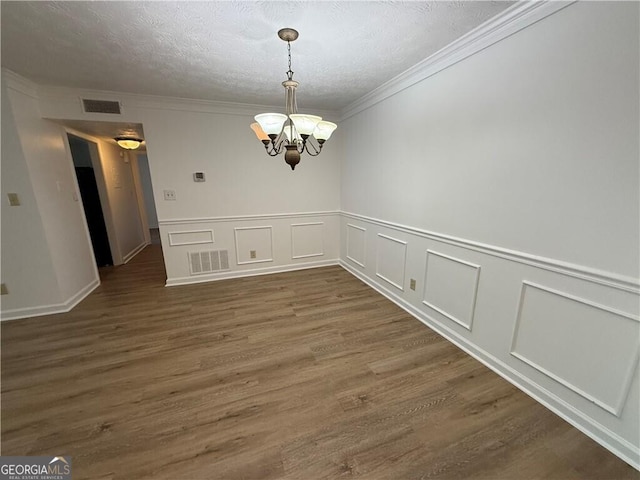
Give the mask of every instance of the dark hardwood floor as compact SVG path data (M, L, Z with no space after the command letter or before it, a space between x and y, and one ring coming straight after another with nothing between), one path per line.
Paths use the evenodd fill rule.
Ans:
M2 455L71 455L74 479L289 479L304 480L358 477L365 479L473 478L478 479L639 479L639 473L339 267L333 267L165 289L160 247L152 244L127 265L102 271L102 285L70 313L2 323Z

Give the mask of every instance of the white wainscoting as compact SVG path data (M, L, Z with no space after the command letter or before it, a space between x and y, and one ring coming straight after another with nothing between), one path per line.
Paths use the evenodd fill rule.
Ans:
M324 256L324 222L310 222L306 223L291 224L292 259L296 259L313 257Z
M340 212L303 212L301 213L223 217L172 219L159 221L167 274L167 286L207 282L231 278L334 265L339 262ZM190 269L188 253L212 250L228 250L229 270L218 272L193 274ZM255 258L251 258L251 251L255 251Z
M405 270L406 260L407 242L402 240L378 233L377 238L376 275L402 292L404 289Z
M475 308L480 277L480 266L472 263L431 250L427 250L424 295L422 300L423 304L454 322L471 331Z
M267 226L234 227L235 239L235 245L237 264L239 265L255 263L273 262L273 251L272 232L273 228L272 224ZM252 257L252 251L255 256Z
M636 316L556 290L524 281L522 287L511 348L511 354L604 409L617 416L621 414L633 377L640 349L640 320ZM597 383L592 378L599 378Z
M357 225L347 224L347 228L346 258L361 267L365 267L366 247L366 229Z
M640 452L637 426L640 422L640 381L638 377L640 287L639 280L591 268L453 237L342 211L341 228L341 265L429 327L436 331L636 468L640 470ZM389 239L402 239L406 253L403 267L391 264L399 261L398 251L389 248ZM417 291L400 289L396 284L402 270L404 279L416 279ZM373 251L365 251L366 242L373 246ZM378 259L373 266L365 259Z
M190 245L214 243L214 231L211 229L206 229L202 230L198 230L180 231L170 232L168 236L170 246Z

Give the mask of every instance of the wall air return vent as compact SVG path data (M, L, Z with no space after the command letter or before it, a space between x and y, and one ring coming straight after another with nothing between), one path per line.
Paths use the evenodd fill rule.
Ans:
M229 269L228 250L220 250L216 251L188 252L190 271L191 275L197 275L221 271Z
M83 108L85 113L121 114L120 106L120 102L116 101L112 101L89 99L84 99L83 97L82 102Z

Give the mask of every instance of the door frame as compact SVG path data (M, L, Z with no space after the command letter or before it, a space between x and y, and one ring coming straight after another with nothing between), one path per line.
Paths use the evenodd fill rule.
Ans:
M119 245L117 239L115 224L112 212L110 207L108 193L98 145L96 140L88 135L73 129L65 127L65 138L69 156L73 167L73 159L68 140L68 134L78 137L84 140L88 143L91 161L93 168L102 210L106 228L109 245L114 266L123 264L123 256ZM84 210L84 205L80 201L82 208L86 224L86 213ZM87 233L89 236L88 225L87 227Z

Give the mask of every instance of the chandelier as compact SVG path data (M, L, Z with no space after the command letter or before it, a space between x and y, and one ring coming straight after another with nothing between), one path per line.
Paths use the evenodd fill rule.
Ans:
M285 108L286 114L274 113L263 113L255 116L256 123L250 125L257 137L263 144L268 155L276 156L285 151L284 158L293 171L300 160L301 154L305 152L311 156L319 155L325 142L337 127L335 123L325 121L319 116L297 113L296 90L299 83L292 78L294 73L291 69L291 43L297 39L299 34L295 29L285 28L278 31L278 37L282 40L287 42L289 67L286 80L281 83L285 89Z

